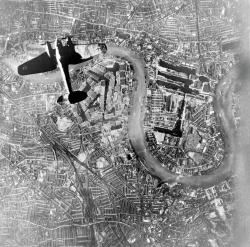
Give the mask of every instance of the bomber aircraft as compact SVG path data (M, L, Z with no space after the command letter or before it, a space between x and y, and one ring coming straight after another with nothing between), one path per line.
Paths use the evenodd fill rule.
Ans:
M57 101L59 104L63 101L68 99L71 104L77 103L87 98L87 92L81 91L73 91L72 89L69 72L69 65L79 64L90 60L99 55L106 53L107 47L104 43L92 44L74 44L69 36L67 40L65 45L63 45L62 41L58 39L55 40L55 49L52 48L51 42L46 42L46 51L38 56L18 66L18 73L23 76L31 74L42 73L52 71L59 67L66 88L68 92L67 96L60 96Z

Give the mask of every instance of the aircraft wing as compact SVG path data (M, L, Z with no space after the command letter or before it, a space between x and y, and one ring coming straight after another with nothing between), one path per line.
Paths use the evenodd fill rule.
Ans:
M56 49L52 49L50 43L47 43L47 52L45 52L34 58L26 62L19 66L18 67L18 74L21 75L26 75L46 72L51 71L57 68L56 51ZM92 45L84 45L76 46L76 50L75 52L75 47L68 46L64 46L61 48L65 58L67 61L68 65L71 64L78 64L93 59L93 56L99 54L101 49L102 54L106 52L107 48L105 44L96 44ZM86 52L87 50L87 54L85 54Z
M54 60L55 55L55 51L53 48L53 56L49 56L47 52L45 52L34 58L22 64L23 65L18 66L18 74L21 75L27 75L31 74L42 73L46 72L51 71L57 68L57 63L55 58Z

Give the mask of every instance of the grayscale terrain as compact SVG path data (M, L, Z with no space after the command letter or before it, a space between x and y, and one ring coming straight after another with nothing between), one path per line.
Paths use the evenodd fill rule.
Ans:
M250 132L249 126L250 70L250 3L246 0L22 0L0 0L0 175L0 247L215 247L248 247L250 243L250 172L249 168ZM55 39L61 40L63 46L68 47L67 37L71 38L77 50L86 61L69 66L72 90L86 93L84 99L73 104L70 99ZM50 43L58 66L43 73L21 75L17 67L49 50ZM99 52L97 44L106 44L106 52ZM36 69L41 71L47 65L41 63ZM52 54L48 53L52 62Z

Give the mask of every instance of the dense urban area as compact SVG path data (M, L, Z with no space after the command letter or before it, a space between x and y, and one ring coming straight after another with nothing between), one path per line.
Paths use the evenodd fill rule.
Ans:
M222 163L225 151L224 140L214 103L216 86L238 60L238 49L240 42L239 27L240 23L236 0L53 0L13 1L0 1L0 43L1 47L0 74L0 247L73 247L77 246L102 247L144 246L167 247L229 247L232 240L232 225L234 208L234 176L227 177L224 181L208 187L190 186L179 183L165 183L151 174L132 146L128 134L128 123L131 111L131 103L137 83L133 65L123 58L109 55L99 56L88 62L72 67L71 72L73 90L84 90L89 96L78 104L57 103L58 97L66 92L58 70L37 75L19 76L17 72L18 65L44 52L46 42L71 35L73 42L79 44L102 43L125 47L133 51L144 61L146 86L144 128L146 148L167 171L180 176L200 176L215 172ZM238 93L233 93L232 107L236 130L239 122Z

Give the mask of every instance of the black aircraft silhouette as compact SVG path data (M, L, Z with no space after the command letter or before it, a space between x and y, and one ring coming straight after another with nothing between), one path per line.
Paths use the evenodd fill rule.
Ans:
M68 99L71 104L77 103L87 98L87 93L83 91L73 91L70 80L69 71L69 64L78 64L93 59L94 55L89 54L89 57L85 58L80 53L76 52L75 47L79 45L73 43L70 37L67 37L67 41L65 47L60 40L56 39L55 44L55 49L52 48L50 42L46 42L46 51L38 56L24 63L18 67L18 71L19 75L27 75L31 74L42 73L54 70L59 67L66 87L68 91ZM98 50L102 53L106 53L108 47L104 44L100 43L101 44L96 44ZM56 102L61 103L65 98L61 95Z

